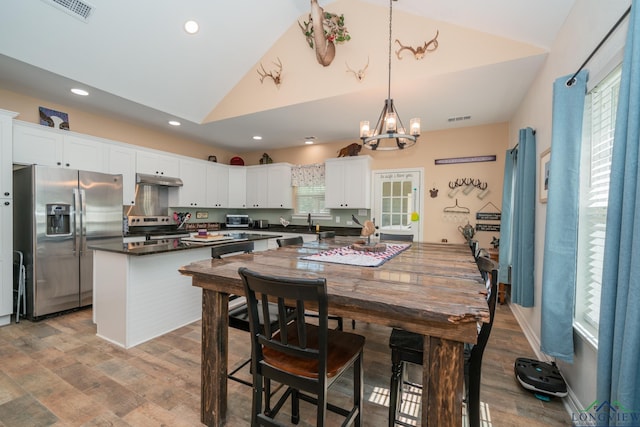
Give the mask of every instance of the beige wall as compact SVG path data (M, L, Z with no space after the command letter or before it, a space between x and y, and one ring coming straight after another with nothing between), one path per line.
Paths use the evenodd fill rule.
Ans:
M155 130L133 123L87 112L77 109L28 96L4 89L0 85L0 108L19 113L18 120L33 123L39 123L38 108L41 106L68 113L71 130L81 133L144 147L152 148L172 153L180 154L202 159L206 159L209 155L214 154L218 157L218 161L226 163L233 156L229 152L216 148L214 153L210 146L173 135L170 131L164 132Z
M443 209L455 204L455 198L448 198L449 182L461 178L478 179L488 184L489 194L481 201L477 196L480 190L475 190L465 196L461 191L454 196L458 198L458 204L469 208L471 212L467 220L472 224L476 224L475 214L480 208L484 212L497 212L492 206L484 207L489 201L499 209L501 204L505 152L511 141L508 140L508 123L470 127L423 133L415 146L401 151L371 151L363 148L360 154L370 155L373 159L372 169L377 170L424 167L423 191L425 195L421 219L424 223L422 240L434 242L445 238L450 242L465 242L457 227L467 222L452 222L450 216L444 215ZM329 144L321 144L270 151L268 153L274 162L288 162L294 164L307 164L321 162L328 158L336 157L339 149L358 140L350 140ZM465 163L435 166L435 159L475 156L496 155L498 159L494 162ZM499 232L479 232L477 237L482 247L488 247L493 237L499 237ZM247 165L258 164L263 151L247 153L241 155ZM438 188L438 196L431 199L428 189ZM486 223L497 223L493 221L482 221Z
M445 238L450 242L465 242L457 227L466 224L466 220L475 225L475 212L479 210L493 212L493 207L482 208L489 202L500 208L505 148L514 141L508 141L508 123L493 125L470 127L424 133L415 146L401 151L372 151L364 149L361 153L373 156L373 170L401 168L424 168L422 217L424 241L440 241ZM131 123L85 112L6 90L0 89L0 108L20 113L17 119L38 124L38 106L44 106L69 113L71 129L76 132L203 159L212 153L216 154L220 163L228 163L231 156L240 155L247 165L258 164L263 151L238 154L226 152L210 146L176 137L168 132L164 133ZM286 162L294 164L308 164L322 162L326 159L336 157L339 149L358 140L347 140L338 142L268 151L274 162ZM447 196L449 182L461 178L474 178L487 183L490 193L484 200L477 199L478 189L465 196L461 191L456 196L460 206L468 207L471 213L463 222L454 222L443 214L443 209L456 203L455 199ZM434 166L434 159L473 156L496 155L498 161ZM500 234L493 232L481 232L476 235L482 247L488 247L493 237ZM438 189L438 197L430 198L428 189Z

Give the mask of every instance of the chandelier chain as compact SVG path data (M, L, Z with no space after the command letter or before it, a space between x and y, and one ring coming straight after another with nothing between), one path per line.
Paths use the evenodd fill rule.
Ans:
M392 4L393 0L390 0L389 17L389 38L388 43L389 41L388 60L388 95L387 99L391 99L390 95L391 77L391 64L392 56L391 58L392 46Z

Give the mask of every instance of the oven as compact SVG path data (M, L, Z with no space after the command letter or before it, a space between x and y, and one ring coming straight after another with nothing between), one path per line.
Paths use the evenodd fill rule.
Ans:
M225 223L227 228L249 228L250 221L248 215L242 214L227 214Z

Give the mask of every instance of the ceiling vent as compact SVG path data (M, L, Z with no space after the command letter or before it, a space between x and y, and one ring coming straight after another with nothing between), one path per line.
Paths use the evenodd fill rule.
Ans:
M87 22L89 18L92 14L95 8L94 6L86 2L78 0L41 0L48 4L55 7L84 22Z
M460 121L469 120L471 119L471 116L467 115L468 116L463 116L451 117L447 119L449 123L450 122L456 122Z

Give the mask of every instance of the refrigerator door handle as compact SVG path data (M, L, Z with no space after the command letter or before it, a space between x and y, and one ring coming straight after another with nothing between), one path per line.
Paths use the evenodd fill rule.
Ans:
M72 231L73 235L73 246L72 251L73 255L77 255L78 241L78 211L78 207L80 203L79 196L79 191L76 187L72 190L73 194L73 213L72 217L73 219Z
M81 208L80 215L80 254L83 255L87 248L86 247L87 242L86 235L87 230L86 229L86 193L84 189L79 189L80 197L80 210Z

